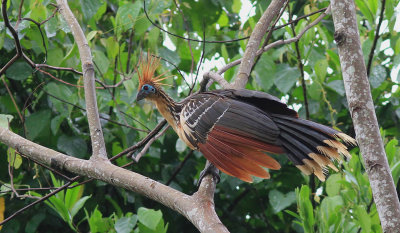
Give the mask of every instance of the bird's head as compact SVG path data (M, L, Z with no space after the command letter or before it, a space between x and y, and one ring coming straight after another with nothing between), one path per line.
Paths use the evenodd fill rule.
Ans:
M152 99L157 98L161 89L160 85L167 85L160 82L169 77L163 77L164 73L155 77L155 72L159 65L160 59L148 53L147 58L140 57L139 66L136 70L138 74L139 80L139 86L138 93L136 99L138 101L146 98L151 100Z

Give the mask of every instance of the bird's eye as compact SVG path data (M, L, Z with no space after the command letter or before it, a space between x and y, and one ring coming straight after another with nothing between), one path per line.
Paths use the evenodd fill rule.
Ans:
M143 89L147 91L149 88L146 84L144 87L143 85Z

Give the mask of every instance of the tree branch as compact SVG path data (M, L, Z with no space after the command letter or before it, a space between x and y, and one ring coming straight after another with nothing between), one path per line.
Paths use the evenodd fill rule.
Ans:
M373 195L384 232L397 232L400 228L400 206L391 174L384 148L381 136L379 132L379 127L375 113L369 84L361 47L359 32L357 27L356 10L354 1L340 0L331 0L332 12L335 29L335 40L337 44L346 94L350 111L354 124L357 141L363 156Z
M277 0L273 0L268 7L257 23L251 35L244 54L242 60L243 61L239 68L238 74L233 84L234 87L239 88L244 88L248 80L251 71L255 61L254 60L262 39L266 33L274 17L279 14L280 10L284 5L286 1Z
M105 146L103 134L101 126L100 121L96 99L94 69L91 52L88 43L84 34L78 22L70 9L66 0L56 0L61 14L64 18L68 24L70 28L78 47L81 59L84 82L85 97L87 113L93 153L91 159L97 160L98 159L102 160L107 161L107 154Z
M102 160L85 160L66 155L42 146L23 138L7 129L0 127L0 141L5 144L15 149L19 152L34 160L42 163L54 168L74 173L78 175L95 178L118 187L124 188L138 193L158 202L176 211L184 216L190 221L202 232L228 232L216 215L213 205L213 196L215 185L210 187L208 186L214 182L203 182L197 192L191 196L185 194L142 175L124 169ZM204 179L212 179L212 177L208 176Z

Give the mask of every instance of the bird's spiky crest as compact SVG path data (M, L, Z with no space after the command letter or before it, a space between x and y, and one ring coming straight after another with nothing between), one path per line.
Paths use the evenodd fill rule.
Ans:
M160 63L160 58L157 57L149 53L147 53L147 58L145 58L141 55L139 63L139 69L136 69L139 79L139 85L142 86L143 84L147 84L149 83L157 85L168 85L161 82L161 81L170 77L171 76L163 76L166 72L159 75L155 77L154 76L156 69L159 67Z

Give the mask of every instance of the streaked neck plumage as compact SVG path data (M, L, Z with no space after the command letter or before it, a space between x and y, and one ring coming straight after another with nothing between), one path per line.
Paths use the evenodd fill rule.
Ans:
M176 132L180 120L181 104L180 104L176 102L161 89L161 88L157 87L157 97L149 99L156 105L156 106L158 110L161 114L173 128Z

